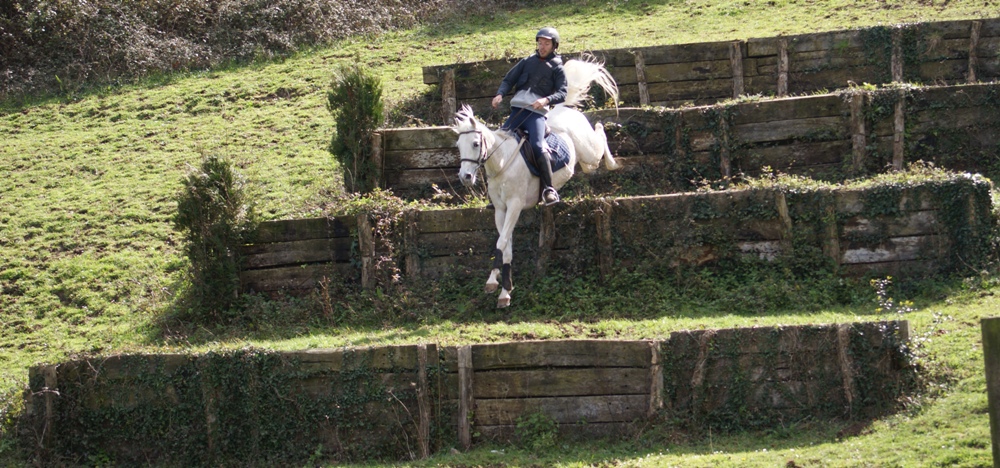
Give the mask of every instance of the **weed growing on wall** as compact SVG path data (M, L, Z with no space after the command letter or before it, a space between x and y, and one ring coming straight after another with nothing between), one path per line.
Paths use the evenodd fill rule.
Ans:
M330 145L330 151L343 170L345 189L350 192L366 192L378 186L378 169L373 159L371 136L384 120L384 108L382 100L382 84L380 78L373 72L360 64L343 65L333 79L331 89L327 95L327 108L334 115L336 126L336 133Z
M220 157L211 156L204 159L200 167L191 169L182 182L183 186L178 196L177 214L174 218L174 228L184 233L185 251L190 263L189 273L191 298L200 315L212 321L220 321L225 311L233 305L240 293L240 247L248 242L251 234L255 229L257 218L246 180L235 168L232 162Z

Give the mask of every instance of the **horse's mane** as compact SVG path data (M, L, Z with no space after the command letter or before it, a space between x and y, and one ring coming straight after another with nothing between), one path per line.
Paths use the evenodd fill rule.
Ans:
M476 122L473 110L468 104L464 104L456 113L455 118L455 125L452 129L457 132L475 129L477 122Z
M564 105L569 106L577 105L589 99L588 94L592 81L601 87L607 94L616 107L618 102L618 88L614 79L599 59L589 52L583 52L578 59L567 60L563 68L567 81L567 95Z

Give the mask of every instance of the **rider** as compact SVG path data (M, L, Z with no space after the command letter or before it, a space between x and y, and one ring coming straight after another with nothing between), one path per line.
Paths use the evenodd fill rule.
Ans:
M508 130L519 128L525 130L539 170L542 189L541 204L550 205L560 202L560 198L552 184L552 171L548 148L544 143L545 123L545 115L551 106L564 102L567 94L567 82L563 69L563 60L556 52L559 45L559 34L553 27L544 27L536 33L537 52L520 61L505 75L495 96L492 101L493 108L497 108L504 95L516 88L516 92L511 101L511 113L502 127Z

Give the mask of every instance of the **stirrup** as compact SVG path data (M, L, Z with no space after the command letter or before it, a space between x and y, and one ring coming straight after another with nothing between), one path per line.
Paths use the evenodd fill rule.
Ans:
M546 188L543 192L540 203L545 206L550 206L558 203L561 201L559 196L557 192L554 188Z

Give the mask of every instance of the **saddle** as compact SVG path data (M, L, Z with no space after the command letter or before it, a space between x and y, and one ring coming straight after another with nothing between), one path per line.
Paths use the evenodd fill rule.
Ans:
M551 168L553 173L569 164L569 149L562 137L550 132L550 128L546 125L546 135L544 140L544 144L549 150ZM529 144L521 145L521 155L525 162L531 174L537 178L540 174L539 169L535 163L535 159L533 154L533 150ZM518 142L527 137L526 132L520 129L515 132L515 137Z

